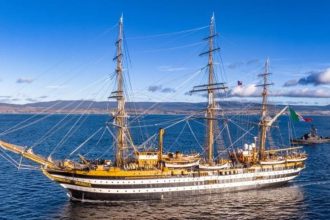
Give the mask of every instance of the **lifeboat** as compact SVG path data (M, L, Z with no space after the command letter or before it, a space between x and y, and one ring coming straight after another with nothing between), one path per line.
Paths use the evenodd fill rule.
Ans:
M204 170L216 170L230 168L231 166L231 165L229 162L227 163L215 165L201 164L199 165L199 169Z
M187 168L194 167L199 165L199 159L198 161L192 162L165 162L165 167L172 168Z
M280 160L270 160L260 161L260 164L263 165L269 165L282 164L286 162L287 161L282 159Z

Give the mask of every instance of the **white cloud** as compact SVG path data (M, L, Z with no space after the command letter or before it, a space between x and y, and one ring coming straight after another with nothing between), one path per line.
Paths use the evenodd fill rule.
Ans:
M188 69L184 67L180 67L166 66L160 66L158 69L161 71L165 72L169 72L182 71Z
M21 83L19 84L24 83L28 83L28 84L33 82L34 80L30 78L18 78L16 81L16 83Z
M162 88L162 86L160 85L151 85L153 86L149 86L148 89L149 92L156 92L161 90Z
M330 68L329 68L324 71L313 71L308 73L308 75L297 80L290 80L285 83L284 86L285 87L300 85L312 85L316 86L321 85L325 85L330 84Z
M226 66L230 69L234 69L242 67L247 66L255 65L259 63L259 59L249 59L251 60L244 61L240 61L232 63Z
M50 85L45 87L48 89L58 89L65 88L68 86L64 85Z
M319 75L319 82L323 84L330 84L330 68L327 69L327 70L320 74Z
M323 88L312 89L314 88L303 88L287 89L283 89L279 90L274 88L270 89L269 96L278 97L291 97L312 98L330 98L330 89L325 87L321 87ZM230 90L229 93L228 97L261 97L261 88L255 86L255 84L248 84L250 85L242 86L237 86Z
M258 88L255 84L250 84L245 86L237 86L230 90L229 92L229 96L234 97L255 97L260 96L260 92Z
M39 100L32 98L26 98L25 100L29 102L37 102Z
M326 88L310 89L312 88L299 88L301 89L287 90L280 90L272 92L271 91L271 96L286 97L295 97L314 98L330 98L330 89Z
M168 87L164 88L160 85L152 85L154 86L149 86L148 89L149 92L155 92L168 93L172 93L176 92L176 90L172 88Z
M172 93L176 92L176 90L172 88L166 87L168 88L164 88L160 91L163 93Z
M285 87L289 87L297 85L299 80L288 80L290 81L285 82L283 86Z

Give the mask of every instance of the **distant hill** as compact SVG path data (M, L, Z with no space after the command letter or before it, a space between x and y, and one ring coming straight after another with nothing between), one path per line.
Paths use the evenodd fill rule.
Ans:
M116 102L99 102L93 101L71 100L56 100L58 101L40 102L32 103L19 105L19 104L0 103L0 113L11 113L9 114L18 113L46 113L69 113L78 114L82 113L95 114L104 114L109 113L112 109L116 108ZM203 111L207 103L170 102L129 102L126 104L128 112L132 113L141 114L187 114L195 112ZM253 114L259 113L260 109L260 104L254 103L244 103L232 101L222 101L221 106L225 112L230 113L244 114L248 113ZM311 115L330 115L330 105L324 106L311 106L295 105L294 109L304 114ZM283 105L276 105L277 109L284 107Z

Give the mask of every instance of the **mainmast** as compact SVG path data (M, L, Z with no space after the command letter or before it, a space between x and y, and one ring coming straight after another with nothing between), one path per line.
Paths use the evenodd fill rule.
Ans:
M262 96L262 101L261 114L260 125L259 123L260 128L259 147L259 160L263 160L265 155L266 135L269 124L269 119L270 119L267 114L267 106L268 90L268 86L272 85L273 84L268 82L268 76L270 75L269 70L269 60L268 57L265 63L265 68L264 73L260 74L259 76L263 78L263 83L259 85L257 85L263 87Z
M206 113L207 117L207 137L206 141L207 141L206 145L208 150L207 161L210 165L213 164L214 136L214 117L215 109L214 90L209 86L214 84L214 77L213 56L213 50L214 46L213 46L214 26L214 14L211 19L210 26L209 47L208 67L209 72L208 79L208 104Z
M127 115L125 109L125 100L123 88L123 50L122 46L123 42L123 16L121 16L119 22L119 29L118 38L116 42L116 55L114 59L117 63L115 71L116 71L117 86L117 90L112 92L110 98L115 98L117 101L117 111L114 115L115 122L117 129L117 138L116 143L117 141L116 150L116 166L121 167L124 163L124 152L127 147L126 135L127 127Z
M216 118L215 115L216 111L215 92L217 90L225 89L228 88L224 86L224 83L217 83L215 80L214 68L213 57L213 52L221 49L214 46L214 37L218 36L215 30L215 20L214 13L211 18L210 25L210 35L204 39L208 41L209 46L209 50L205 52L200 54L200 56L208 54L208 65L207 63L208 71L208 83L204 85L196 86L191 91L190 93L203 91L207 91L208 99L208 105L206 111L206 118L207 122L205 150L207 152L206 161L210 165L214 164L213 158L214 156L214 138L215 122Z

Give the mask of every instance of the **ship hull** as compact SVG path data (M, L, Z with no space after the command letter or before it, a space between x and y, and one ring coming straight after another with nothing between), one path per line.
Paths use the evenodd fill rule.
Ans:
M288 183L288 181L280 181L282 182L263 184L255 184L248 186L243 186L227 188L228 189L222 188L216 189L184 191L170 192L155 193L137 194L114 194L98 193L86 192L82 190L71 190L73 189L68 190L68 195L70 199L75 202L97 202L134 201L157 200L161 200L171 198L180 198L204 195L219 194L223 193L244 191L261 189L263 188L278 187L282 186Z
M301 138L295 139L291 139L291 144L299 144L308 145L319 144L330 143L330 139L329 137L325 137L321 138L319 137L317 138L311 138L305 139Z
M212 173L206 176L190 176L174 177L152 178L141 179L113 178L101 178L67 176L56 174L51 174L62 187L66 189L71 200L76 201L88 202L113 201L142 200L156 200L177 197L182 197L202 195L257 189L282 185L288 182L298 176L302 168L295 168L286 170L258 172L223 175Z
M308 145L321 144L326 143L330 143L330 138L326 138L322 139L314 139L310 140L296 139L291 140L291 144L297 144Z

